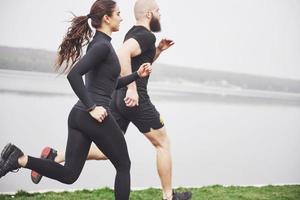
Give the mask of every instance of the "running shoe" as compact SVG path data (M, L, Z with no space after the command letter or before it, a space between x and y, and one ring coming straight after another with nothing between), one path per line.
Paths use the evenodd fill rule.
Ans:
M54 160L57 155L57 151L49 147L46 147L42 150L40 158L45 159L53 160L54 162ZM37 172L33 170L31 172L31 179L33 183L38 184L40 181L42 177L42 175Z
M177 192L173 191L172 196L172 200L191 200L192 198L192 193L190 192ZM164 198L163 200L165 200Z
M18 158L19 158L25 154L19 149L19 148L14 145L10 143L4 147L4 148L1 153L0 170L0 178L4 176L9 172L12 171L17 170L21 167L18 162Z

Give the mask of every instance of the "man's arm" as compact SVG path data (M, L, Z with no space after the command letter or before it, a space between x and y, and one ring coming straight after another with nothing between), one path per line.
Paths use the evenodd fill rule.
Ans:
M167 39L162 39L159 44L156 48L156 52L153 62L157 59L162 52L170 47L175 44L173 40Z
M122 76L126 76L132 73L131 58L141 54L141 49L138 43L135 39L131 38L130 38L123 43L120 49L118 49L117 53L121 67L121 74ZM131 107L138 105L138 96L136 84L137 83L133 82L127 86L128 88L125 99L124 100L126 104L126 106Z

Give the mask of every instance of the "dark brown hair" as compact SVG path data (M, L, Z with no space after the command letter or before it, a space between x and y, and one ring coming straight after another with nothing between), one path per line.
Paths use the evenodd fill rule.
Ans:
M100 28L102 23L102 19L104 15L112 16L113 11L116 5L116 2L112 0L96 0L92 6L88 15L84 16L75 16L73 13L73 19L70 21L71 25L68 29L66 34L63 39L63 40L58 49L58 55L57 60L54 67L56 72L60 71L61 66L65 63L65 67L61 71L61 73L68 73L71 69L74 64L80 59L82 52L82 47L89 43L92 36L92 30L88 23L88 19L91 18L91 24L95 29Z

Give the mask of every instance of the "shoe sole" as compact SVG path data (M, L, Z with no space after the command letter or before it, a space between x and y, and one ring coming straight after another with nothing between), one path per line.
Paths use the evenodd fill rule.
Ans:
M38 184L40 181L42 177L42 175L37 172L33 170L31 172L31 178L33 182L33 183ZM45 147L42 151L40 158L43 159L49 159L49 158L51 154L51 150L53 150L49 147Z

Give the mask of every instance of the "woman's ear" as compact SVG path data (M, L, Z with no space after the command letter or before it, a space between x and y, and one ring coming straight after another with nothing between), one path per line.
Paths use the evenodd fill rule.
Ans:
M108 15L104 15L103 17L103 21L108 24L110 23L110 17Z

